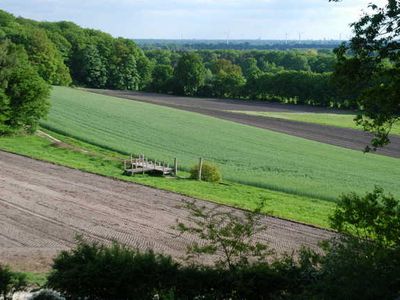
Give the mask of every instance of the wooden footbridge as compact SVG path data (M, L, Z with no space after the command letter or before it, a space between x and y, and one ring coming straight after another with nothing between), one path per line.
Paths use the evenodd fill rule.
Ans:
M164 162L152 161L148 160L144 155L140 155L138 158L134 158L131 154L130 160L124 160L124 174L132 176L136 174L142 174L149 173L161 175L165 176L166 175L177 175L177 158L174 159L174 164L173 168L169 166L169 164Z

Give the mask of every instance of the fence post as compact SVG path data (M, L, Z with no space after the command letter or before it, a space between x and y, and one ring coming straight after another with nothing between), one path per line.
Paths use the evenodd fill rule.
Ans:
M203 158L200 158L199 161L199 167L198 176L198 180L201 181L202 179L201 180L202 176L201 178L202 174Z
M178 162L177 158L174 158L174 176L177 177L178 169Z

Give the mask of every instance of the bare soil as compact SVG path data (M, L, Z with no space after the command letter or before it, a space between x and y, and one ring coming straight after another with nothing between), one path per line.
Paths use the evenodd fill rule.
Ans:
M285 112L302 112L325 113L346 113L346 111L335 110L323 108L300 105L290 105L257 101L253 101L226 99L198 98L172 96L160 94L126 91L87 89L87 91L133 100L165 106L198 113L256 127L275 131L320 142L351 149L361 151L371 142L371 134L358 130L294 121L260 116L256 116L230 112L231 111ZM391 144L377 151L378 154L400 158L400 136L391 136Z
M182 208L182 200L192 200L181 195L104 177L0 151L0 263L6 263L18 270L25 271L43 272L49 270L52 259L60 250L74 247L76 234L83 235L86 239L107 243L114 240L141 250L150 249L179 258L185 254L186 246L197 238L190 235L178 236L173 227L178 219L187 220L188 213ZM320 241L334 236L332 232L301 224L266 216L262 219L269 228L259 236L261 240L269 243L278 253L289 252L299 249L302 244L317 250ZM211 203L198 201L212 207Z

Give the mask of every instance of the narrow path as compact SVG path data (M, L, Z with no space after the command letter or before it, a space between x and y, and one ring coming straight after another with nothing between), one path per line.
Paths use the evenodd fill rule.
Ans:
M178 236L172 226L176 224L176 219L185 220L188 213L181 208L182 200L193 200L181 195L87 173L77 170L51 164L0 151L0 263L6 263L26 271L48 271L52 258L58 251L69 248L74 245L74 239L77 234L81 234L88 239L107 243L114 240L142 250L150 249L171 255L176 258L182 257L188 244L196 240L195 236L188 235ZM317 250L319 242L332 236L332 232L305 225L270 217L264 217L263 221L269 228L258 237L266 242L279 253L296 251L302 244ZM212 203L199 201L211 207Z
M194 112L235 122L256 127L275 131L307 139L351 149L361 151L368 145L371 139L371 134L359 130L335 127L309 123L259 116L228 112L231 111L253 111L276 112L312 112L316 113L339 112L324 108L296 105L287 105L257 101L232 100L203 98L193 98L137 92L108 90L84 89L88 91L121 98L139 101ZM400 158L400 136L391 136L391 144L377 151L378 154Z

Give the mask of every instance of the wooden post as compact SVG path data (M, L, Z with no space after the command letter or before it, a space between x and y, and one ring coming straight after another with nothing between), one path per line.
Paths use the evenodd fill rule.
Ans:
M178 162L177 158L174 158L174 176L177 177L178 169Z
M198 176L198 180L201 181L202 170L203 162L203 158L200 158L199 161L199 167Z

